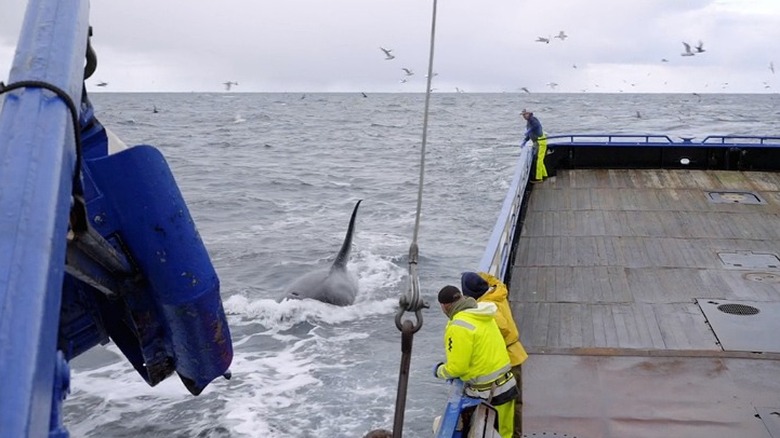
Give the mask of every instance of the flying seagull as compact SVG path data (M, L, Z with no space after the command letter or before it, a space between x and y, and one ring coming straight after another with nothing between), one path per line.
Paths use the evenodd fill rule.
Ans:
M547 83L546 85L553 89L558 86L558 84L554 82L549 82L551 83Z
M554 36L554 38L558 38L562 40L561 41L565 40L568 36L569 35L566 35L564 31L560 31L558 35Z
M234 85L238 85L238 82L228 81L223 83L225 86L227 91L230 91L232 86Z
M534 41L536 42L542 42L544 43L549 44L550 40L549 38L539 37Z
M104 87L108 85L108 83L103 81L102 81L97 84L95 84L99 87Z
M525 87L521 87L520 90L524 91L525 93L529 93L530 95L530 91Z
M694 53L692 52L689 44L685 42L681 43L683 44L685 48L685 52L680 55L682 56L694 56Z
M393 49L386 49L382 47L379 48L384 52L385 56L385 60L391 60L395 58L395 56L391 54L392 50Z
M403 68L401 69L405 72L406 76L410 76L414 75L414 72L411 70L407 68Z
M696 49L696 53L701 53L705 52L705 49L703 47L703 43L700 39L698 43L698 45L694 48Z
M771 63L770 61L769 68L773 75L775 72L774 65L772 61Z
M662 57L661 62L669 62L668 59L664 58L663 59Z

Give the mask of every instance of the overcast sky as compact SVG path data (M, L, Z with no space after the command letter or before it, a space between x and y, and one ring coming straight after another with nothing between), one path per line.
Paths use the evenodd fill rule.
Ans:
M444 92L518 92L523 86L532 92L682 92L775 93L780 92L780 0L442 0L438 2L433 89ZM86 82L89 91L223 91L225 81L236 81L235 92L313 92L317 91L424 92L429 49L433 0L132 0L101 0L91 2L92 42L98 56L98 71ZM23 0L2 0L0 19L0 80L7 80L27 2ZM705 52L683 58L683 41L695 46L702 40ZM379 47L391 49L395 59L387 60ZM536 42L537 37L551 38L549 44ZM403 67L413 70L414 76L404 76ZM95 87L101 80L109 83L104 89ZM569 36L565 39L553 38L561 31ZM773 62L776 74L769 69Z

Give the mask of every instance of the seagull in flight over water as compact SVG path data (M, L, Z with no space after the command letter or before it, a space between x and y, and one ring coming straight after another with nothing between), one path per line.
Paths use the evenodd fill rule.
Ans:
M382 47L379 48L385 53L385 60L391 60L395 58L395 56L391 54L392 50L393 49L386 49Z
M775 71L773 62L771 62L770 61L769 68L773 75L774 73L775 75Z
M238 82L228 81L223 83L225 86L227 91L230 91L232 86L234 85L238 85Z
M525 93L529 93L530 95L530 91L525 87L521 87L520 90L524 91Z
M414 75L414 72L411 70L407 68L402 68L402 69L405 73L406 76L410 76Z
M564 31L560 31L558 35L554 36L554 38L558 38L562 40L561 41L565 40L568 36L569 35L566 35Z
M102 81L97 84L95 84L99 87L104 87L108 85L108 83L103 81Z
M698 43L698 45L694 48L696 49L696 53L701 53L705 52L705 49L703 47L703 43L700 39Z
M534 41L536 42L542 42L544 43L549 44L550 40L549 38L539 37Z

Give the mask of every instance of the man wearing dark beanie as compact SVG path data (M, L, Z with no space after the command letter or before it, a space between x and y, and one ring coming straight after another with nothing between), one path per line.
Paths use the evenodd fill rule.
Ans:
M513 433L514 409L517 392L516 382L511 370L509 357L500 331L495 319L497 308L493 302L477 302L473 297L464 297L457 287L449 285L442 288L437 295L441 309L449 319L444 336L444 342L446 361L436 364L433 370L435 377L442 379L459 379L464 382L466 396L489 400L498 413L499 432L502 438L511 438Z
M505 346L509 356L513 374L516 378L518 397L515 405L513 438L522 438L522 381L521 364L529 357L520 341L519 332L513 317L508 300L508 290L505 284L496 277L486 272L463 272L461 278L461 282L464 294L474 298L479 302L493 302L497 307L495 319L504 340Z

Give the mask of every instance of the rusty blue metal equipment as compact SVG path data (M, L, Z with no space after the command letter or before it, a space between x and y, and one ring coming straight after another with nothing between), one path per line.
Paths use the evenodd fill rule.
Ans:
M113 341L150 386L176 372L191 393L197 395L215 378L228 375L233 353L231 336L220 298L218 278L172 174L162 154L150 145L137 146L109 155L107 131L96 118L82 82L94 69L94 56L90 59L88 15L89 7L87 0L30 0L7 86L3 84L0 118L0 336L0 430L5 437L68 437L68 431L62 423L62 405L70 388L69 360L97 345Z

